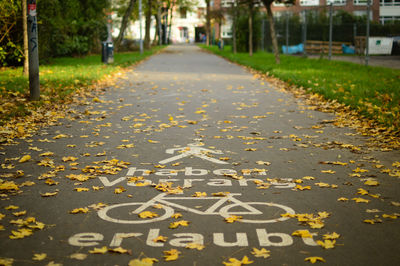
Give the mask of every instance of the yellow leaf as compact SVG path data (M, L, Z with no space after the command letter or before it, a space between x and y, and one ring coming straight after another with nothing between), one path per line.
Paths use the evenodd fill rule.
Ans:
M297 230L291 234L294 236L298 236L304 238L312 238L312 234L307 230Z
M60 135L56 135L56 136L52 138L55 139L66 138L69 136L64 134L58 134Z
M110 249L108 250L111 252L123 254L129 253L129 250L125 249L121 247L116 247L118 248Z
M226 218L225 219L226 222L228 223L232 223L239 220L243 218L244 217L240 216L233 215L231 216L230 216Z
M14 210L19 209L19 206L12 205L8 205L10 206L4 207L4 209L9 210Z
M241 259L243 260L239 260L235 258L229 258L228 261L230 262L223 262L224 265L229 266L239 266L249 264L251 264L255 261L250 261L247 256L245 256Z
M39 261L40 261L44 260L47 256L47 255L46 253L42 253L40 254L34 254L32 260Z
M16 215L16 217L25 215L27 211L25 210L26 211L14 212L13 214L15 217Z
M364 195L368 195L369 194L367 190L360 188L359 187L357 194Z
M140 213L139 212L138 216L143 219L148 218L158 217L159 215L156 213L149 211L144 211Z
M149 139L148 142L151 143L159 143L159 141L157 141Z
M89 188L79 187L74 189L75 190L78 192L85 192L89 191Z
M18 231L14 231L13 229L11 232L13 234L8 237L11 239L17 239L26 238L24 237L29 236L33 234L32 230L31 229L21 228L22 229L18 229Z
M256 257L261 257L266 258L270 257L270 251L265 249L265 248L260 249L254 248L253 247L253 251L251 253Z
M118 187L120 188L115 188L114 193L116 194L120 194L126 191L126 189L122 187Z
M207 193L205 192L194 192L196 193L191 196L194 197L206 197L207 195Z
M366 180L368 181L364 182L365 185L372 186L378 186L379 184L379 182L374 180Z
M313 264L317 262L318 261L325 262L325 260L321 257L308 257L304 259L306 260L304 261L308 261L312 263Z
M94 248L93 250L89 250L89 253L94 254L105 254L108 250L109 249L105 246L101 247L103 248Z
M21 163L23 163L30 160L31 158L31 156L29 155L25 155L18 161Z
M137 259L136 259L129 261L129 262L128 266L152 266L154 262L158 262L158 260L154 258L142 258L141 260Z
M330 184L321 182L317 183L314 184L316 185L323 188L324 187L330 187Z
M397 216L399 215L393 214L391 215L387 214L383 214L382 217L384 218L397 219Z
M341 197L336 200L338 201L348 201L348 198L342 197Z
M41 196L44 197L49 197L54 196L58 194L58 191L54 191L56 192L51 192L41 193Z
M62 157L62 161L65 162L72 161L76 161L78 158L71 156L67 156L69 157Z
M319 245L326 249L330 249L335 247L334 246L336 242L336 240L332 240L326 239L323 241L318 240L317 243Z
M371 201L366 199L360 198L354 198L351 200L353 200L357 203L368 203Z
M82 208L76 208L70 211L71 214L84 213L86 213L90 210L86 207Z
M69 257L69 258L74 259L80 260L84 260L86 259L88 255L87 254L79 253L73 253L75 254L71 254Z
M168 238L169 237L163 236L158 236L158 237L153 239L152 241L155 242L166 242Z
M0 265L8 266L12 266L14 261L14 259L12 258L0 258Z
M231 193L229 192L219 192L215 193L212 193L213 196L218 197L225 197L229 195Z
M188 226L189 224L189 222L185 220L181 220L181 221L172 222L169 227L169 228L174 229L178 227L179 226Z
M175 249L170 249L172 250L163 251L164 255L165 253L164 257L165 261L172 261L178 259L179 255L180 253L181 255L181 252Z
M321 173L325 173L332 174L336 173L336 171L330 170L321 170Z
M185 248L192 249L202 250L206 247L205 246L197 243L188 243L185 247Z
M173 218L177 219L183 216L181 213L173 213L175 214L171 215L171 218Z
M311 190L311 186L306 186L296 185L295 189L302 190L300 191L307 190Z
M323 239L328 240L334 240L340 237L340 234L338 234L335 232L334 232L330 234L325 234L323 235Z

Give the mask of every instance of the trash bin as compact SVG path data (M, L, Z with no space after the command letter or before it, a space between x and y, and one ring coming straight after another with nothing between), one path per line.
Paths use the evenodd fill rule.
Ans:
M113 63L114 61L114 47L112 42L102 42L102 62L106 64Z

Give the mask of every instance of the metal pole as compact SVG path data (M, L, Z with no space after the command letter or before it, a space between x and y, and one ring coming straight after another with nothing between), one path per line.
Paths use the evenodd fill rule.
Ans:
M140 52L142 55L143 51L143 46L142 29L142 0L139 0L139 26L140 30L139 28L140 39L139 43L140 47Z
M33 100L40 100L39 71L39 67L38 44L38 32L37 17L36 0L27 0L28 8L27 7L28 14L27 12L28 20L28 38L29 60L29 77L30 99Z
M289 12L286 12L286 53L288 53L289 39Z
M332 54L332 38L333 22L333 4L331 1L329 11L329 50L328 59L331 60Z
M265 51L265 31L264 33L265 29L265 21L266 20L262 19L262 23L261 38L261 47L262 51Z
M306 14L307 16L306 10L304 10L304 14L303 27L303 56L306 57L307 55L306 49L307 37L307 19Z
M368 66L369 60L369 46L370 28L370 0L367 0L367 17L366 34L366 44L365 42L366 48L365 61L365 65Z

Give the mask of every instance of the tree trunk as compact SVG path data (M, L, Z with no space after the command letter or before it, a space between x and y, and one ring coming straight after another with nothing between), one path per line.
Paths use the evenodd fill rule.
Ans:
M275 60L276 64L280 64L280 58L278 46L277 38L276 36L274 22L272 10L270 5L266 5L267 12L269 24L270 24L270 33L273 47L273 51L275 56ZM265 0L264 0L264 4L265 4ZM271 2L270 4L272 4Z
M144 45L145 49L150 49L151 45L150 40L150 28L151 24L152 6L152 0L148 0L148 4L147 8L145 26L145 34Z
M27 20L27 2L26 0L22 0L22 6L23 30L23 44L24 48L23 51L24 57L24 61L23 72L24 76L28 76L29 72L29 68L28 51L29 51L28 46L28 39Z
M236 0L232 3L233 13L233 30L232 34L233 42L233 53L236 54L237 52L237 46L236 29L237 25L236 21L237 13Z
M115 46L116 50L118 50L124 35L125 30L127 26L131 15L135 4L136 2L136 0L130 0L129 3L128 7L122 19L119 34L115 42Z
M210 44L211 30L210 13L210 0L206 0L206 45L209 46Z
M248 21L249 31L249 43L248 41L249 47L249 56L252 56L253 54L253 4L251 1L249 4L249 17Z
M170 9L170 15L168 27L167 43L169 44L170 42L172 28L173 12L174 14L175 1L173 1Z
M157 45L157 43L158 43L160 39L159 38L160 34L159 33L159 26L160 22L159 19L159 15L158 13L154 15L154 17L156 21L156 28L154 36L152 45Z

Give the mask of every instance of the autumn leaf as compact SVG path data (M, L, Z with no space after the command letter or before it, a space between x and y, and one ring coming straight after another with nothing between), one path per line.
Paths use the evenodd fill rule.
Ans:
M26 209L25 211L15 212L13 212L13 215L16 216L16 217L25 215L27 213Z
M104 246L100 248L94 248L93 250L89 250L89 253L94 254L103 254L107 253L108 249L106 246Z
M249 264L251 264L255 261L250 261L247 256L245 256L241 259L243 260L239 260L235 258L230 258L229 257L228 262L224 262L222 263L226 266L239 266Z
M174 229L178 227L179 226L188 226L189 224L189 222L185 220L180 220L182 221L178 221L170 223L169 228Z
M263 165L267 165L267 166L271 165L271 163L267 161L256 161L256 164Z
M336 200L338 201L343 201L341 202L347 201L350 199L343 197L341 197Z
M371 201L366 199L360 198L352 198L352 200L353 200L357 203L368 203Z
M159 143L159 141L157 141L149 139L148 142L151 143Z
M138 216L143 219L148 218L158 217L159 215L156 213L149 211L144 211L140 213L139 212Z
M120 194L126 191L126 189L122 187L118 187L120 188L115 188L114 193L115 194Z
M19 209L19 206L14 205L11 205L4 207L4 209L9 210L14 210Z
M229 195L231 193L229 192L219 192L215 193L212 193L213 196L218 197L225 197Z
M169 237L163 236L158 236L158 237L153 239L152 241L155 242L166 242L168 238Z
M364 182L365 185L372 186L378 186L379 184L379 182L374 180L368 180Z
M90 190L89 188L79 187L78 188L74 188L75 191L80 192L86 192Z
M296 185L295 189L302 190L300 191L307 190L311 190L311 186L306 186Z
M62 161L65 162L72 161L72 162L77 160L78 158L71 156L67 156L69 157L62 157Z
M61 134L54 136L53 139L68 138L68 135L62 134Z
M336 171L330 170L321 170L321 173L325 173L332 174L336 173Z
M41 193L41 196L44 197L49 197L54 196L58 194L58 190L54 191L56 192L51 192Z
M11 232L13 234L8 237L11 239L17 239L26 238L24 237L29 236L33 234L32 230L30 229L24 228L20 228L22 229L18 229L18 231L14 231L13 229Z
M116 247L118 248L110 249L109 250L110 252L122 254L130 253L130 251L121 247Z
M39 261L40 261L44 260L47 256L47 254L45 253L41 253L39 254L34 254L32 260Z
M151 266L154 264L152 263L158 262L158 260L154 258L143 258L141 259L136 259L129 261L129 262L128 266Z
M84 260L86 259L88 255L87 254L79 253L73 253L75 254L71 254L69 257L69 258L74 259L80 260Z
M330 249L334 248L334 246L336 242L336 240L332 240L326 239L323 241L318 240L317 243L317 244L321 246L325 249Z
M90 210L86 207L82 208L76 208L70 211L71 214L84 213L86 213Z
M330 234L325 234L323 235L323 239L328 240L334 240L340 237L340 234L338 234L335 232L334 232Z
M170 261L177 260L179 256L180 253L181 255L181 252L175 249L170 249L172 250L163 251L164 255L165 253L164 257L165 261Z
M189 243L184 247L188 249L193 249L202 250L206 247L205 246L198 243Z
M312 234L307 230L297 230L291 234L294 236L298 236L304 238L312 238Z
M171 215L171 218L173 218L177 219L183 216L181 213L173 213L175 214Z
M244 217L240 216L232 215L233 216L226 217L225 220L227 223L232 223L236 221L238 221Z
M19 163L23 163L28 161L32 158L31 157L30 155L24 155L19 161Z
M270 251L265 249L266 248L259 249L255 248L254 247L252 252L251 252L255 257L259 257L266 258L270 257Z
M304 259L306 260L304 261L308 261L313 264L317 262L317 261L326 262L322 257L308 257Z
M206 197L207 195L207 193L205 192L196 192L191 196L194 197Z

